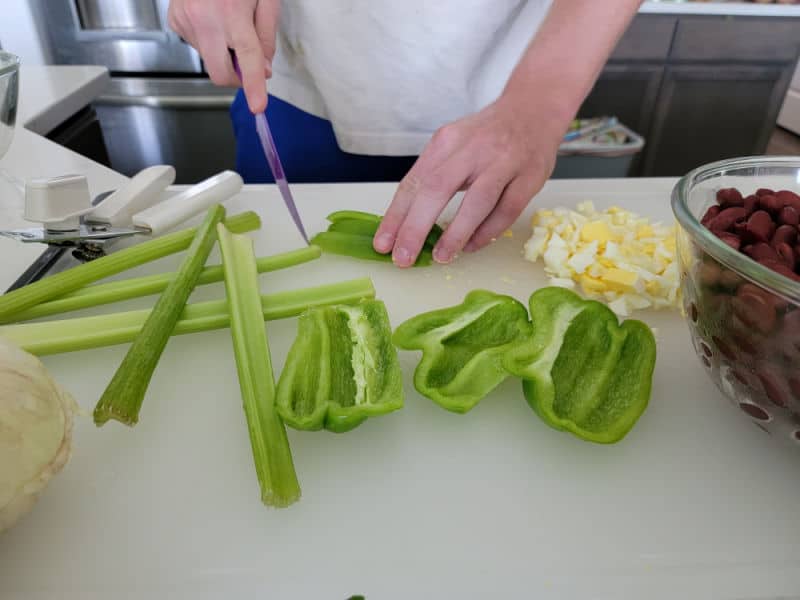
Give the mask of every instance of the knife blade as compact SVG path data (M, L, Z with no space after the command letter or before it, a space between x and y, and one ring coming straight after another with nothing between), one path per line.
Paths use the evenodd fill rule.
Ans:
M268 164L290 215L305 242L310 243L291 192L270 128L264 112L255 114L255 121L257 134ZM231 56L234 68L240 80L243 80L236 54L231 50Z

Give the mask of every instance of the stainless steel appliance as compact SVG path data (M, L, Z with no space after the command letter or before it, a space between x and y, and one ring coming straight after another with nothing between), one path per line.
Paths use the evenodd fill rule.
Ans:
M112 168L130 176L153 164L169 164L176 168L176 183L195 183L221 171L235 167L235 142L228 111L236 90L217 87L209 80L198 53L171 30L167 23L168 0L34 0L34 7L48 34L54 60L58 64L96 64L106 66L111 74L111 83L107 91L93 103L101 125Z

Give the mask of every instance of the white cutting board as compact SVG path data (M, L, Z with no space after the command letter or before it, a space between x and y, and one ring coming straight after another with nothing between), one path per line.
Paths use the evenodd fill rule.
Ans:
M419 355L402 352L407 404L401 412L371 420L348 434L289 432L303 497L293 508L277 511L260 505L228 330L172 338L156 372L135 429L111 423L99 430L86 418L77 423L74 458L23 522L0 538L0 599L189 598L343 599L361 593L369 600L424 598L679 598L683 599L788 597L800 593L800 452L780 446L735 411L714 388L695 357L682 318L676 313L637 314L658 329L658 356L651 405L624 442L608 447L590 444L546 427L525 404L518 381L508 380L467 415L450 414L415 392L410 382ZM372 276L379 297L387 303L393 326L417 313L458 303L468 291L479 286L522 299L546 283L542 268L519 258L534 206L571 206L590 199L600 208L614 203L664 221L672 219L668 203L672 180L612 180L600 182L551 182L514 229L514 236L448 267L408 270L332 256L290 270L261 276L264 292L365 276ZM124 355L125 346L45 358L54 376L90 411ZM300 210L311 233L322 229L327 212L348 208L382 211L391 199L393 185L295 186ZM255 234L259 255L287 250L302 244L274 188L252 188L229 204L230 214L251 207L264 216L264 228ZM275 368L280 370L297 325L293 319L267 325ZM200 289L195 298L223 297L222 283ZM136 271L144 274L176 265L175 257ZM147 306L150 299L126 303L125 307Z

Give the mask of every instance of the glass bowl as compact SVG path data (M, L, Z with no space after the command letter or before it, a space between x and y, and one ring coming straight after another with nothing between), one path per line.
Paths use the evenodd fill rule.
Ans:
M13 138L16 119L19 82L19 58L13 54L0 50L0 159L4 156L8 149Z
M690 335L698 358L715 384L741 413L766 432L800 447L800 277L787 270L791 263L795 273L800 272L800 240L792 211L781 212L791 194L777 194L780 190L800 194L800 157L744 157L704 165L681 178L672 192L672 209L679 224L677 244L683 302ZM773 226L753 217L754 210L765 210L773 220ZM727 211L728 217L715 221L709 217L724 208L734 208L741 205L738 211ZM718 191L731 188L738 190L742 197L724 190L718 201ZM780 249L778 264L769 249ZM785 224L781 234L774 233L780 224ZM732 219L727 234L721 234ZM792 248L780 247L781 240ZM768 245L755 249L757 243Z

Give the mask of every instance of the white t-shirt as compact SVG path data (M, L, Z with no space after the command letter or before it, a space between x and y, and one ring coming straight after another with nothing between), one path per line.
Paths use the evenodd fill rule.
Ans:
M497 98L518 61L543 20L552 0L284 0L269 92L307 112L331 121L339 145L345 152L376 155L417 155L438 127L483 108Z

